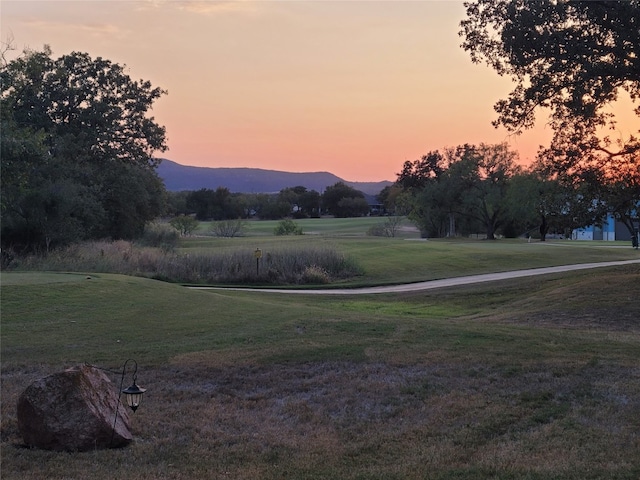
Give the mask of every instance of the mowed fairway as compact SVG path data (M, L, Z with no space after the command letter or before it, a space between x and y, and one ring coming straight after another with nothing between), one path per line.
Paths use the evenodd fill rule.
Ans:
M640 479L640 264L413 293L331 297L223 291L197 291L153 280L108 274L2 273L2 478L21 479L190 479L194 478L237 479ZM31 381L69 366L85 362L116 370L130 357L139 362L138 383L149 390L133 419L135 442L127 449L82 453L55 453L22 448L16 420L16 399ZM348 286L388 284L539 266L639 258L637 251L600 244L528 244L524 242L418 242L402 240L318 236L297 241L332 241L360 263L365 273ZM183 248L217 248L215 241L193 239ZM280 239L267 236L239 240L258 247Z

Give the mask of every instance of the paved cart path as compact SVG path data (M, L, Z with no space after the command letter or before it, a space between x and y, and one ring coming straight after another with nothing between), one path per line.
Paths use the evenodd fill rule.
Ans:
M466 285L485 282L518 278L588 269L635 264L640 264L640 259L635 260L615 261L567 265L520 270L449 278L397 285L343 289L312 289L298 290L267 288L236 288L214 287L188 287L193 289L212 290L221 290L244 291L289 294L322 295L354 295L411 292L447 287Z

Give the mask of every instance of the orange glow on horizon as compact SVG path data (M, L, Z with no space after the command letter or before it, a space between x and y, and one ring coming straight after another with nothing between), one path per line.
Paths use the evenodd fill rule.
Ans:
M194 1L153 0L75 2L70 0L2 0L1 32L11 33L19 50L26 46L37 49L49 43L55 56L79 50L126 65L132 78L149 80L169 93L157 101L152 114L167 130L169 150L159 155L184 165L219 167L248 167L298 172L329 171L348 181L394 180L405 160L414 160L429 152L466 143L509 143L525 165L534 158L539 146L548 144L551 133L540 116L537 127L517 137L492 126L494 102L507 96L513 84L487 67L474 64L459 46L458 25L465 12L461 1L382 2ZM640 131L639 119L632 114L619 122L626 135Z

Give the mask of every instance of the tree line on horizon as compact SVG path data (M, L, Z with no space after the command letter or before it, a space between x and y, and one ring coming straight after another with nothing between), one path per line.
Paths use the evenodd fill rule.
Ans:
M247 193L231 192L227 187L219 187L215 189L204 188L193 191L167 192L167 213L173 215L191 215L200 221L211 221L256 218L264 220L274 220L288 218L318 218L324 215L332 215L339 218L364 216L370 212L370 206L365 197L364 193L342 182L338 182L327 187L322 194L313 189L309 190L304 186L286 187L276 194L260 193Z
M525 236L538 238L543 241L550 232L570 239L572 230L593 225L601 225L609 215L626 226L632 237L636 229L640 192L627 188L624 179L617 183L601 183L597 181L577 181L565 182L548 172L543 161L537 161L528 169L517 164L517 152L511 151L505 143L493 145L464 145L431 152L417 160L406 162L394 185L385 188L380 197L387 211L407 215L420 229L424 237L442 237L483 233L488 240L500 235L510 238Z
M614 114L606 108L624 92L633 101L635 116L640 116L640 33L635 22L640 16L640 0L598 2L574 1L478 0L465 3L467 18L460 23L462 46L476 63L485 62L499 74L509 76L516 85L508 97L497 102L495 124L517 134L533 126L538 112L546 111L554 134L550 144L540 149L534 166L526 170L515 167L514 154L504 145L463 145L429 153L417 160L406 162L394 185L381 192L380 200L392 211L408 215L426 235L439 236L482 228L488 236L524 233L535 225L543 238L547 231L597 224L610 213L633 233L637 226L640 197L640 141L635 134L613 138L608 130L616 127ZM365 214L364 195L338 183L321 194L295 186L269 197L240 196L222 188L178 194L169 194L158 176L156 153L167 150L165 129L149 114L155 100L168 93L144 80L131 80L124 66L77 51L55 59L47 46L41 51L27 50L11 62L5 59L12 43L7 40L0 53L1 186L0 201L2 250L40 252L85 239L134 239L143 234L146 224L173 209L212 219L256 213L260 218L276 218L286 213L312 216L325 212L341 217Z

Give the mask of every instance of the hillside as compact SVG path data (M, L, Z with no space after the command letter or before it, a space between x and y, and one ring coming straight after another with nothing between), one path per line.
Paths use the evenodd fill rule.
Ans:
M297 173L251 168L218 168L187 166L179 164L170 160L163 159L157 170L168 191L197 190L204 188L215 189L219 187L227 187L231 192L246 193L275 193L287 187L303 186L310 190L323 191L328 187L338 182L342 182L370 196L376 196L385 186L393 184L389 181L373 182L350 182L342 179L328 172L319 172Z

